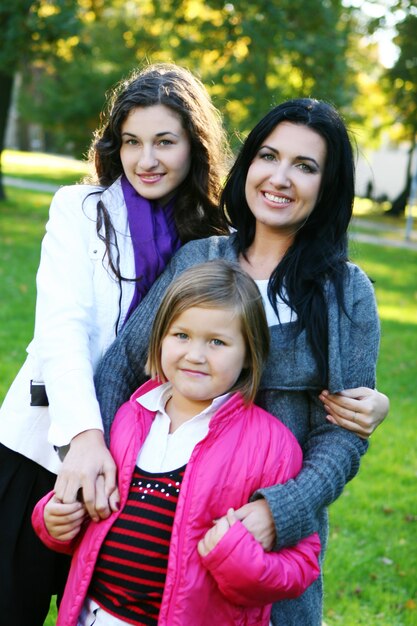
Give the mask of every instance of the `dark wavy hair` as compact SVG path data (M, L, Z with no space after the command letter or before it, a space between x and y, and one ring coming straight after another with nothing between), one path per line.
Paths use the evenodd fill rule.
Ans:
M89 152L89 161L93 164L96 173L93 182L107 188L124 172L120 157L122 125L129 113L136 108L163 105L175 112L179 117L191 143L191 163L190 172L178 189L174 209L176 225L182 242L228 232L226 221L219 207L219 198L230 152L219 112L214 106L203 83L188 70L174 64L162 63L149 65L139 70L133 71L129 77L119 82L109 95L107 105L101 116L101 127L96 130ZM102 201L98 201L97 231L105 243L110 266L120 281L124 279L119 272L117 241L108 212ZM105 235L101 235L103 227Z
M278 294L297 315L296 334L305 330L325 383L328 375L328 331L327 308L325 297L325 285L328 280L333 284L339 305L344 311L343 282L348 257L347 246L347 231L353 210L355 172L352 146L347 129L339 113L328 103L308 98L300 98L287 101L272 109L254 128L247 137L229 174L221 198L221 207L230 226L237 230L239 253L244 255L254 240L255 232L255 219L246 201L245 186L248 170L260 147L277 126L284 121L306 126L322 137L326 145L326 160L317 203L306 221L297 231L293 242L272 274L269 282L268 293L271 304L278 315L276 300Z

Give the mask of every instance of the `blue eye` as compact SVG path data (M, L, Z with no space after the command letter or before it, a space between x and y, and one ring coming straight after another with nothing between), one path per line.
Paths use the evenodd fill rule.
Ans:
M176 337L181 340L185 340L188 339L188 335L186 333L178 332L180 333L175 333L175 337Z
M211 340L211 343L216 346L222 346L226 344L221 340L216 338L215 338Z
M305 163L299 163L295 166L302 171L307 173L311 173L315 171L311 166Z
M269 153L260 153L259 156L262 159L266 161L273 161L275 160L275 156L273 153L267 152Z

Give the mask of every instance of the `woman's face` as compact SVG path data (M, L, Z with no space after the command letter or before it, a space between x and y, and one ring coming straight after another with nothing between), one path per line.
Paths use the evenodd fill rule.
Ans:
M121 126L121 135L122 143L120 151L120 156L124 172L130 183L140 195L150 200L157 200L164 204L173 196L178 186L182 183L189 173L191 161L191 144L180 118L175 112L163 105L154 105L147 107L139 107L132 110Z
M285 121L280 123L261 145L249 168L246 180L245 192L248 205L256 220L256 233L265 231L284 232L291 235L304 223L314 208L318 198L326 160L326 145L324 139L316 132L305 126Z

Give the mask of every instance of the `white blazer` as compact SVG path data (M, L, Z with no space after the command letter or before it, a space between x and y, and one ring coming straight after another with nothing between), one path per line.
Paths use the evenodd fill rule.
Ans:
M53 198L41 250L41 258L37 276L37 295L34 338L27 348L28 357L10 388L0 410L0 442L54 472L58 471L60 463L54 447L68 444L74 436L87 429L102 429L102 422L94 388L93 375L98 362L116 336L116 324L120 330L133 295L134 283L124 281L121 288L108 267L104 244L96 233L96 207L100 194L89 195L98 188L81 184L61 188ZM109 212L116 232L120 255L120 267L123 277L135 277L134 257L127 217L127 212L119 179L108 189L103 191L101 198ZM31 380L45 382L49 401L49 407L30 407L30 384Z

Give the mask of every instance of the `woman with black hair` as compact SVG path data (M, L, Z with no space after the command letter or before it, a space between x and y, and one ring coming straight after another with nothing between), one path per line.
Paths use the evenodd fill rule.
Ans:
M266 549L276 549L294 544L312 532L319 531L324 551L328 534L327 509L358 471L361 457L368 447L367 438L388 412L388 399L375 390L376 364L379 346L379 323L372 284L360 268L348 261L347 231L354 201L354 164L351 144L345 125L336 110L325 102L309 99L295 99L275 107L255 127L247 138L229 175L223 192L221 205L228 223L235 231L229 236L190 242L177 253L134 314L121 335L106 354L96 373L96 387L104 421L109 426L117 409L145 379L144 368L151 320L166 288L175 276L193 264L220 257L237 261L256 281L263 297L271 334L271 351L256 400L258 404L281 419L293 432L303 448L304 462L300 475L285 484L260 490L238 513L244 524ZM322 617L322 581L318 580L298 599L274 604L272 624L320 626ZM319 398L326 398L326 405L335 407L332 418Z

